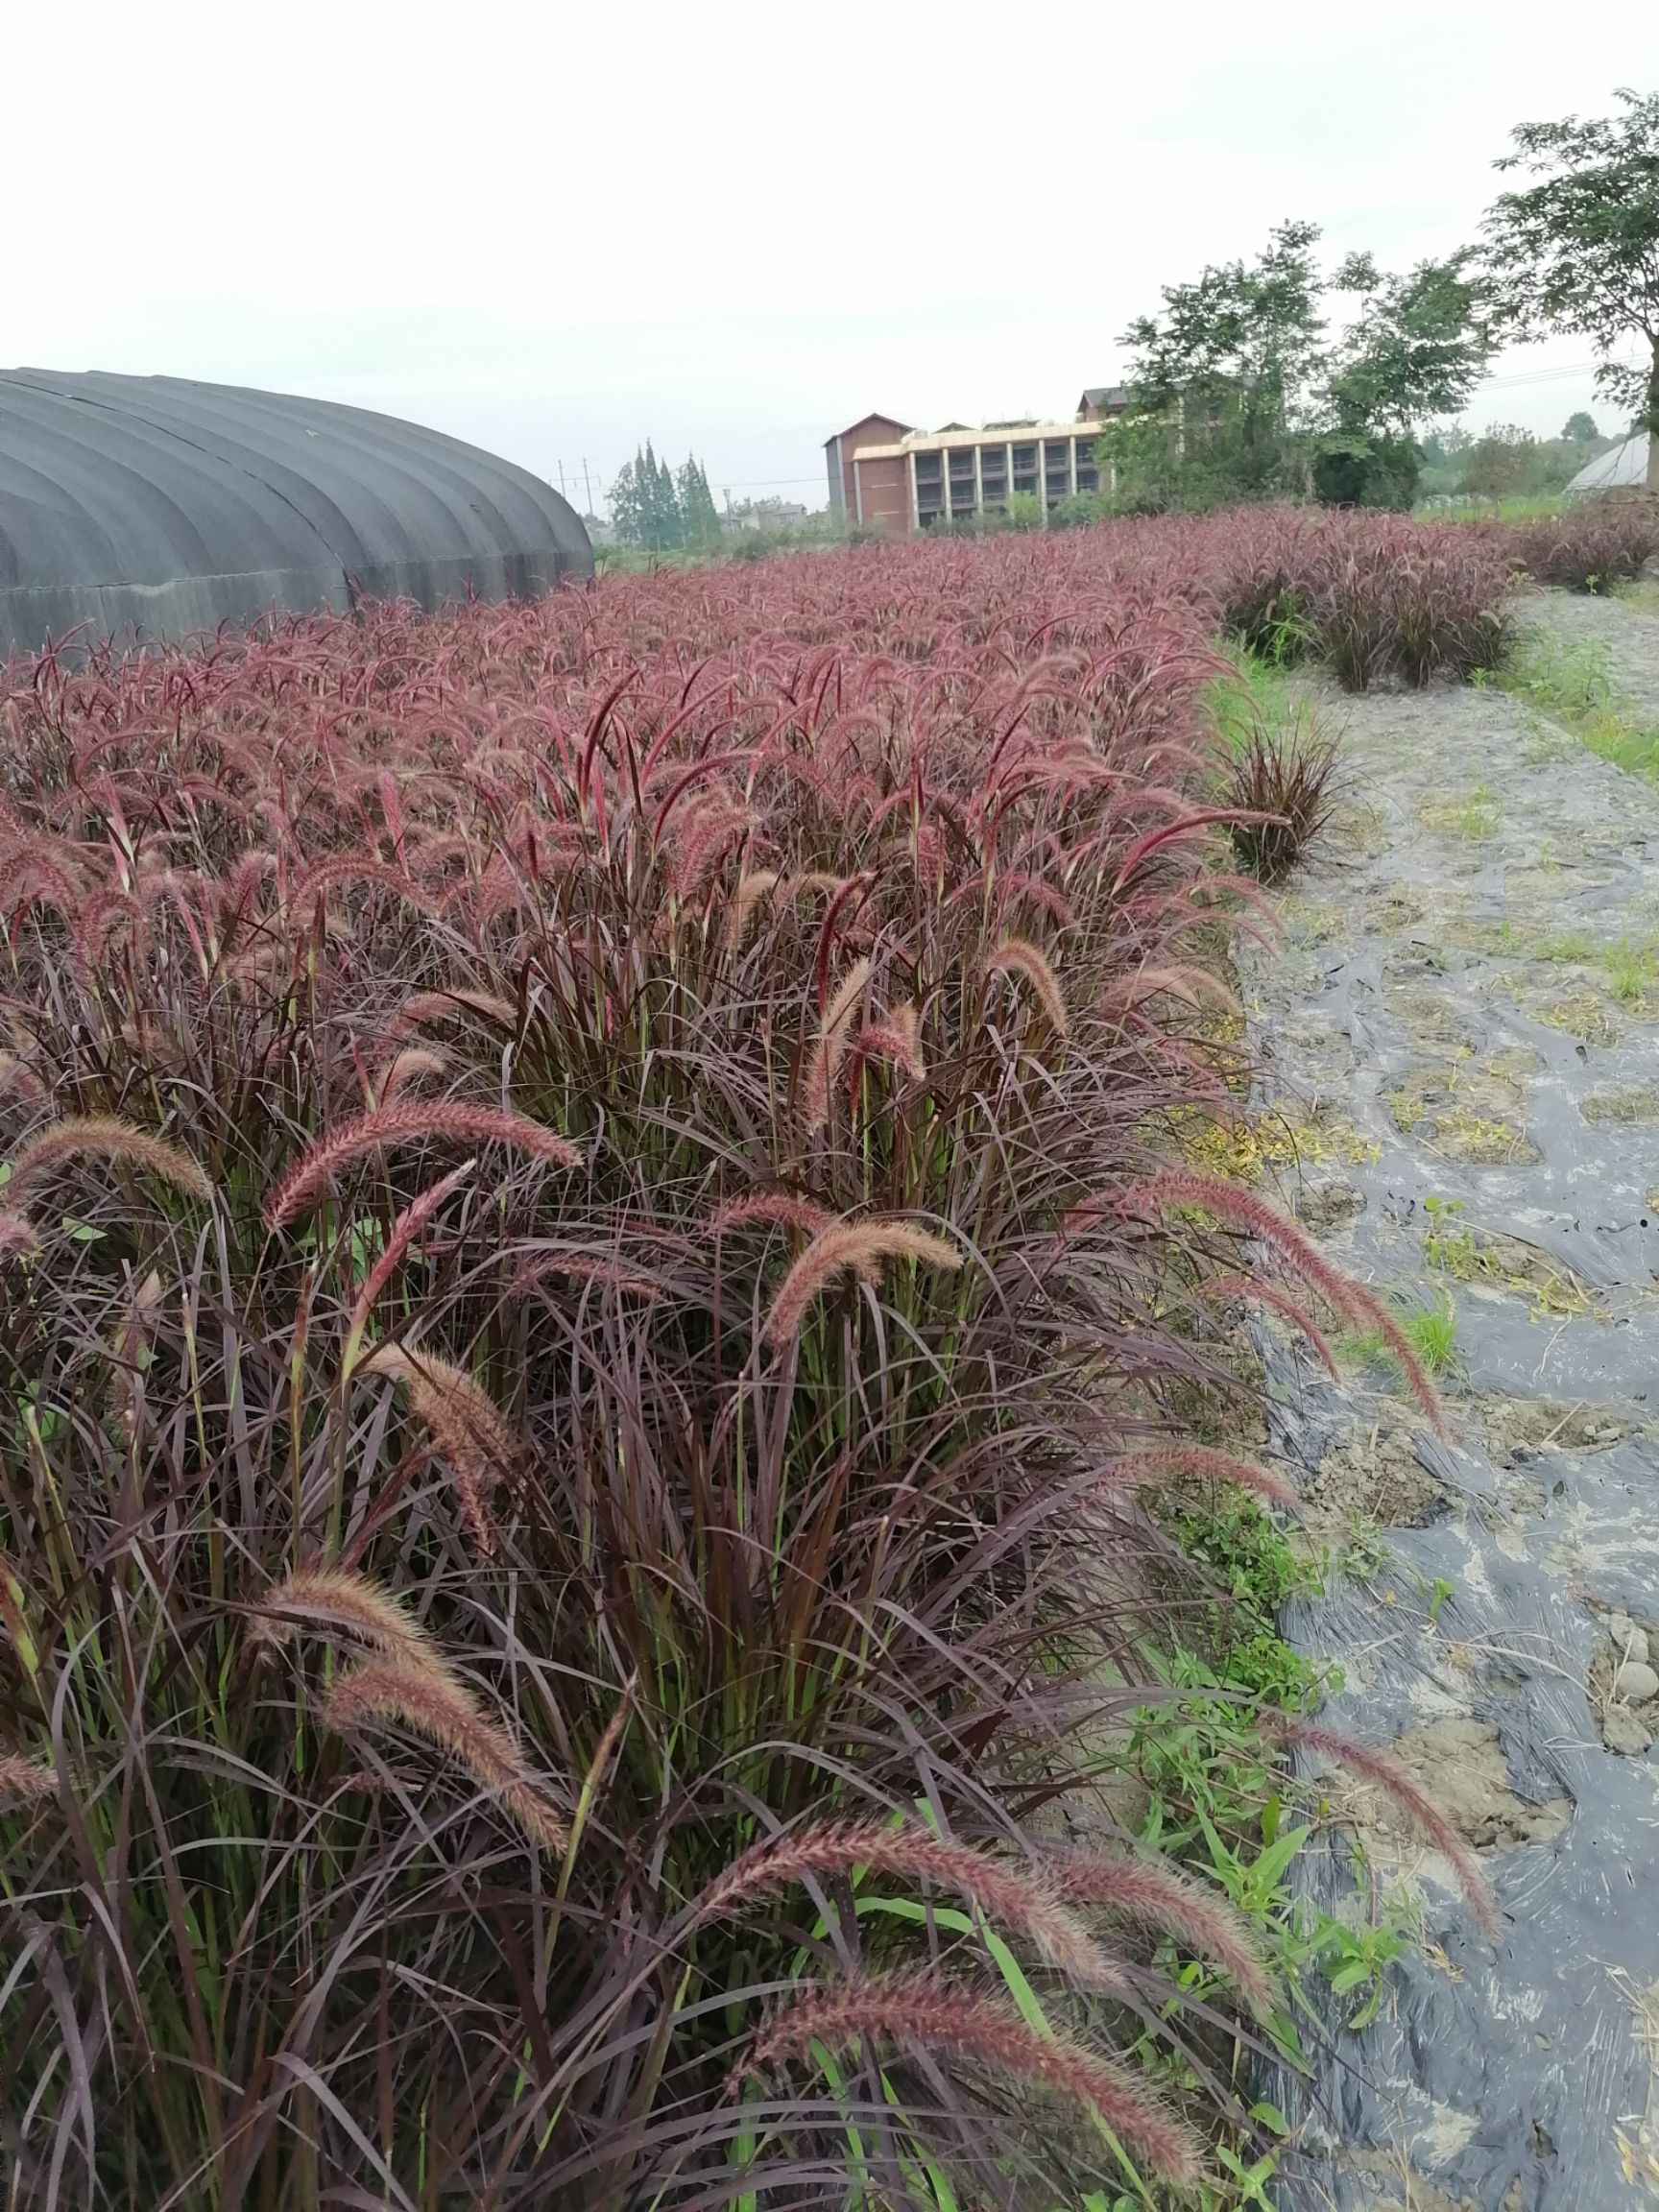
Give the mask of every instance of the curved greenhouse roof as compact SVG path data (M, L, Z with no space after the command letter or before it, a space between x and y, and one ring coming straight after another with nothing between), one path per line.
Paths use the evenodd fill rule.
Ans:
M592 573L589 538L569 503L526 470L450 437L394 418L324 401L168 378L22 370L0 373L0 652L29 652L80 625L124 643L250 620L272 610L345 612L360 598L409 597L429 608L470 591L487 600L540 594L565 576Z

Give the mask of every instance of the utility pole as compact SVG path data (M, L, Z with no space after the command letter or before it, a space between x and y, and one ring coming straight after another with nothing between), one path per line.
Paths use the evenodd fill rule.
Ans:
M582 464L586 500L585 513L591 515L595 513L588 461L584 458Z
M558 460L557 466L559 478L559 486L562 497L566 497L565 473L562 460Z

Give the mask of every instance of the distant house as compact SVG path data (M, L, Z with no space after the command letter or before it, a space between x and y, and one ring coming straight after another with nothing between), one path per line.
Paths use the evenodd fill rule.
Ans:
M782 532L797 529L808 519L808 509L803 504L773 497L729 504L720 518L722 535L734 538L750 532Z
M1094 422L1110 421L1124 412L1128 403L1128 392L1125 386L1085 388L1080 397L1077 412L1077 421Z
M855 470L855 457L861 449L890 445L909 434L909 426L878 413L871 413L826 442L830 516L837 520L862 521L858 482Z
M863 529L900 538L945 520L960 520L1006 509L1011 497L1035 498L1045 518L1064 499L1099 491L1096 427L1116 410L1114 390L1100 388L1101 414L1066 421L999 421L975 428L954 422L933 432L917 432L883 415L870 414L826 442L832 515Z
M1629 437L1589 462L1566 486L1567 495L1624 490L1643 490L1647 484L1649 442L1647 433L1632 433Z

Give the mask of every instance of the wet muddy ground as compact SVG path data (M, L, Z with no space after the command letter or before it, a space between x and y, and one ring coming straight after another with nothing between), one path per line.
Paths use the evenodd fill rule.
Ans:
M1451 1317L1451 1366L1442 1378L1455 1444L1436 1444L1382 1359L1351 1345L1341 1391L1300 1346L1263 1330L1279 1448L1301 1465L1314 1540L1331 1551L1326 1596L1286 1622L1293 1642L1344 1670L1329 1723L1397 1752L1487 1864L1503 1921L1497 1950L1479 1936L1445 1865L1382 1802L1331 1774L1330 1798L1352 1821L1329 1827L1302 1876L1331 1911L1373 1920L1403 1883L1421 1899L1423 1943L1393 1974L1381 2016L1358 2033L1337 2031L1314 2088L1274 2085L1299 2129L1278 2194L1286 2212L1332 2206L1381 2212L1600 2212L1659 2201L1659 790L1623 774L1500 690L1319 701L1343 734L1344 802L1322 852L1283 899L1285 944L1242 962L1252 1044L1263 1072L1256 1103L1270 1182L1341 1264L1401 1304ZM1659 612L1550 596L1529 599L1526 618L1559 638L1604 637L1624 690L1659 709Z

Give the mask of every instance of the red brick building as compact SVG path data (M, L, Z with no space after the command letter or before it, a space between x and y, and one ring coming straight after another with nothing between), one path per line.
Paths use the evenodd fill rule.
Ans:
M890 536L906 536L947 517L957 520L1004 509L1012 493L1038 497L1045 517L1062 499L1100 489L1096 454L1099 425L1122 411L1126 397L1120 388L1099 387L1084 391L1074 421L1025 421L989 423L977 428L954 423L928 434L876 412L826 441L830 513L854 526Z

